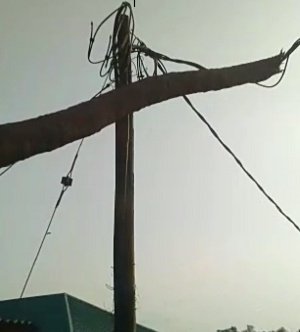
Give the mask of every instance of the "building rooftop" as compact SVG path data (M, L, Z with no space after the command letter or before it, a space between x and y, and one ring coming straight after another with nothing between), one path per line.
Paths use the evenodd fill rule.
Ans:
M30 332L32 331L49 332L112 332L113 328L113 314L65 293L48 295L0 301L0 332L8 331L15 332L19 331ZM137 324L137 332L155 332L155 331ZM16 324L17 329L12 327L13 324Z

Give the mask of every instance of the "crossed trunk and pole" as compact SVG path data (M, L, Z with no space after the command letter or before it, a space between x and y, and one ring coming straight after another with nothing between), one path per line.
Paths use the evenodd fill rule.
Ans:
M19 122L0 125L0 167L8 166L36 155L52 151L75 141L92 135L109 125L115 123L116 131L116 172L115 209L114 242L114 290L115 312L115 332L134 332L136 323L135 314L134 240L134 205L133 142L133 113L154 104L178 97L201 92L215 91L249 83L257 83L263 81L280 72L280 65L284 60L283 53L272 57L254 62L221 69L207 69L173 73L147 78L137 82L131 83L131 62L129 20L127 15L121 15L121 24L117 38L117 46L119 54L115 67L116 89L91 100L58 112Z

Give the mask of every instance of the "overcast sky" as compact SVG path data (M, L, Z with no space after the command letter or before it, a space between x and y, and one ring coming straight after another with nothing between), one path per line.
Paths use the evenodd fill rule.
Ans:
M292 330L299 328L300 278L300 235L261 194L182 100L176 99L143 110L135 114L135 193L137 316L139 322L159 331L211 332L234 325L241 329L251 323L259 329L271 330L283 326ZM0 123L14 122L53 112L89 99L98 91L102 84L97 67L89 64L86 58L91 20L96 24L119 5L120 1L73 0L31 1L0 0ZM113 293L105 285L112 285L112 255L114 188L114 125L85 140L74 173L74 184L65 195L27 289L26 296L65 292L109 310L113 308ZM180 1L136 0L134 11L137 35L155 50L170 56L192 60L212 69L260 59L277 54L282 47L286 51L300 35L299 0L243 0L194 0ZM300 223L300 136L299 132L300 110L300 52L295 52L291 58L287 72L281 84L274 89L264 89L254 85L248 85L223 91L194 95L191 99L254 175L290 216ZM68 171L79 141L53 152L40 155L18 163L0 179L0 299L15 298L19 295L61 189L60 180ZM110 21L99 34L94 57L103 57L114 21ZM170 65L169 70L183 70L180 66Z

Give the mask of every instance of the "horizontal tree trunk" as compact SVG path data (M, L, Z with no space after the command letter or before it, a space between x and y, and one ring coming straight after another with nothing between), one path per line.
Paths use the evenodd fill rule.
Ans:
M148 106L181 96L202 92L214 91L250 83L255 83L263 81L280 72L280 65L283 59L282 53L276 56L254 62L226 68L169 73L161 76L148 78L109 92L89 101L87 101L58 112L19 122L0 125L0 168L38 154L51 151L82 138L90 136L127 115L140 110Z

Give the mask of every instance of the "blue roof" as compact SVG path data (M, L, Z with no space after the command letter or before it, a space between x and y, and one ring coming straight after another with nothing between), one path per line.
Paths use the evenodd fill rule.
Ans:
M111 332L113 329L113 315L108 312L90 304L67 294L58 294L41 296L10 300L0 301L0 318L4 319L32 321L38 327L41 332ZM155 331L137 324L137 332L155 332Z
M67 311L66 302L64 294L57 294L53 295L41 296L1 301L0 302L0 318L14 320L14 319L30 321L34 322L36 326L38 326L42 332L70 332Z

